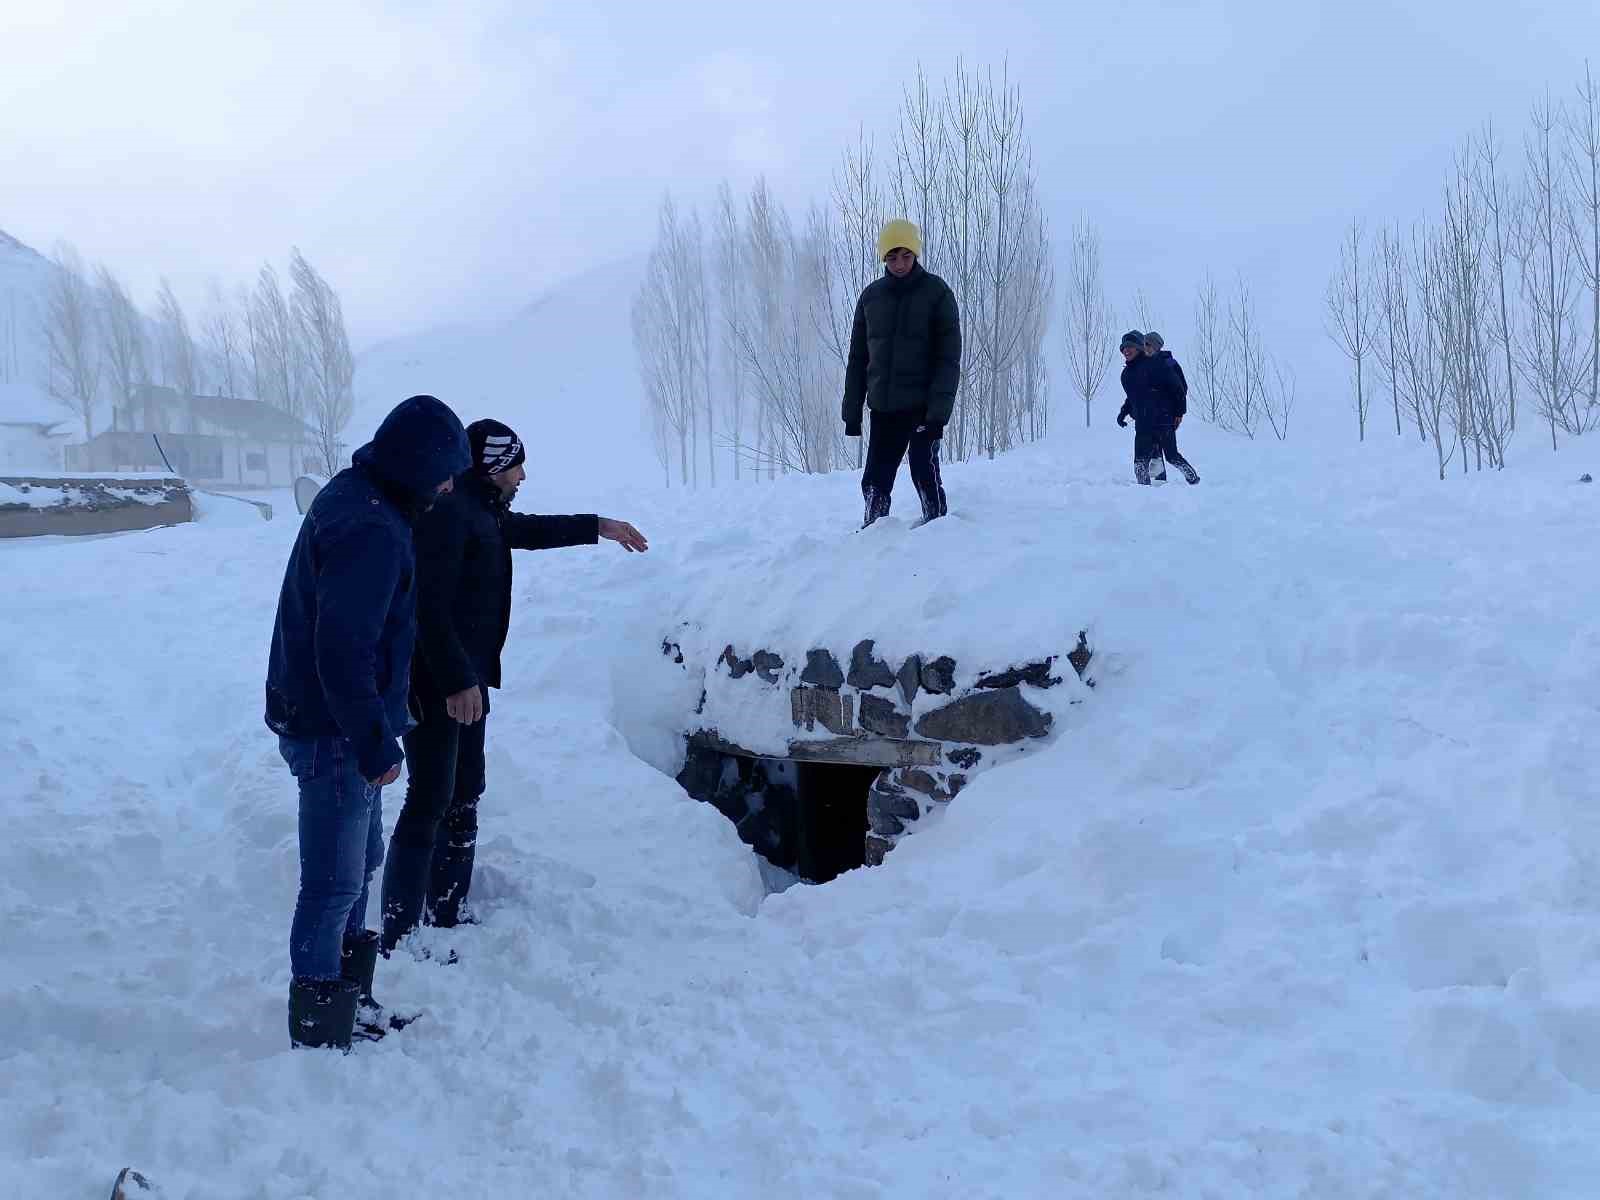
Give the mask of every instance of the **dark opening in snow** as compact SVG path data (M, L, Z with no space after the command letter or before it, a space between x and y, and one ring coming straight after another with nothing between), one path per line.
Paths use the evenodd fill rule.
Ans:
M865 865L868 790L882 767L761 757L735 753L692 741L678 781L691 796L713 805L733 822L741 838L769 862L811 883L825 883L846 871Z

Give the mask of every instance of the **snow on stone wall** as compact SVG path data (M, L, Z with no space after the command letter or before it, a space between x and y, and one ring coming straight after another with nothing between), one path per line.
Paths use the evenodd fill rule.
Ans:
M0 537L98 534L142 529L191 521L195 515L190 490L183 480L167 476L0 475Z

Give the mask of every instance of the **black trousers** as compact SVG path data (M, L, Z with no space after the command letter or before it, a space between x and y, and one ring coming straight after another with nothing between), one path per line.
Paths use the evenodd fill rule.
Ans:
M892 491L901 461L909 454L911 478L919 496L925 522L947 514L947 504L940 471L939 454L942 441L925 430L926 416L920 412L874 412L870 416L869 438L862 481L865 506L864 527L889 514Z
M1153 477L1165 480L1167 463L1177 467L1191 484L1199 482L1199 475L1178 450L1176 442L1176 429L1172 426L1136 426L1134 449L1134 466L1136 482L1147 486Z
M387 951L422 921L445 928L458 923L461 905L470 890L478 828L477 806L485 786L485 736L487 716L470 726L450 718L441 702L424 710L422 723L404 737L408 776L405 798L391 838L382 884L383 948Z

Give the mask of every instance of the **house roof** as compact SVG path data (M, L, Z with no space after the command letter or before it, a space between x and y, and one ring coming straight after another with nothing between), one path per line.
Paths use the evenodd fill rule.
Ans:
M184 398L173 388L145 384L136 392L135 403L155 406L172 426L172 432L182 432L182 426L173 419L180 413L194 415L240 436L272 441L296 441L311 437L312 431L306 423L288 412L262 401L238 397L198 395Z

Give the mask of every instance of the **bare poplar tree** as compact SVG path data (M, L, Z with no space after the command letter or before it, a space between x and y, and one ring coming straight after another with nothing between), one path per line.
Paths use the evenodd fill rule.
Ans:
M1403 436L1402 403L1403 374L1401 357L1405 349L1400 336L1400 308L1407 303L1405 247L1398 230L1386 228L1380 232L1378 249L1374 264L1374 285L1377 303L1373 348L1382 379L1391 396L1396 435ZM1418 429L1419 439L1423 436L1420 423Z
M1489 256L1487 214L1481 206L1474 173L1473 154L1470 145L1457 155L1455 173L1446 191L1441 242L1445 272L1445 369L1453 400L1453 420L1463 447L1462 470L1467 470L1469 446L1477 469L1483 469L1486 455L1490 467L1503 467L1504 450L1509 434L1509 407L1505 396L1493 387L1492 278L1487 263Z
M664 472L667 487L672 486L671 452L676 441L681 446L679 425L680 414L674 389L673 337L670 322L670 299L667 295L666 275L653 250L631 307L631 323L636 356L643 384L653 447Z
M1534 107L1525 150L1529 196L1526 227L1517 247L1525 312L1518 362L1550 426L1552 449L1558 446L1558 431L1581 432L1577 398L1581 383L1582 363L1575 314L1580 268L1573 255L1571 206L1565 176L1558 164L1555 134L1564 117L1548 96Z
M1083 400L1086 428L1091 424L1093 403L1116 356L1113 316L1104 288L1101 246L1098 229L1083 216L1074 226L1068 252L1065 303L1065 345L1067 361L1074 391Z
M318 452L328 475L336 473L342 461L342 436L352 416L354 364L342 314L342 304L336 292L305 258L298 248L293 248L290 260L290 279L293 292L291 310L307 370L311 414Z
M175 390L180 399L187 401L196 394L198 385L196 348L186 315L179 300L167 279L163 276L157 294L155 320L162 372L164 382Z
M1513 252L1522 220L1521 208L1509 194L1499 167L1501 147L1491 121L1484 126L1478 141L1475 180L1489 227L1490 283L1494 290L1491 334L1499 347L1504 381L1508 434L1516 430L1517 410L1516 375L1514 359L1515 327L1512 314L1510 277Z
M1587 405L1579 424L1580 429L1590 429L1600 422L1600 89L1586 60L1584 81L1578 88L1578 103L1566 115L1567 138L1564 153L1574 201L1569 217L1572 241L1590 297L1589 379Z
M201 332L204 345L218 384L224 395L232 397L238 396L238 370L243 367L240 358L239 334L233 312L222 291L220 284L213 280L208 287L206 312L201 321Z
M1268 372L1263 393L1263 414L1278 441L1286 441L1289 434L1291 418L1297 403L1297 381L1292 366L1272 356L1268 356Z
M1359 441L1364 441L1371 398L1365 386L1364 368L1372 349L1376 315L1368 261L1362 249L1363 228L1359 221L1352 221L1340 251L1340 266L1328 286L1325 299L1328 319L1328 335L1353 364Z
M1411 385L1425 432L1435 447L1438 475L1441 481L1461 442L1452 416L1450 368L1448 358L1452 349L1451 278L1450 251L1444 236L1424 229L1419 235L1415 261L1414 289L1423 333L1420 342L1412 348Z
M664 198L658 217L658 234L632 307L634 337L653 420L670 431L678 446L679 483L688 488L692 479L691 440L702 395L700 383L700 354L702 343L697 324L700 315L690 279L689 248L693 237L670 195Z
M715 241L714 271L722 316L719 329L720 355L727 387L725 405L731 433L727 441L731 451L734 480L740 480L745 413L744 374L739 348L746 317L747 291L743 231L731 188L724 180L719 189Z
M127 404L133 397L136 388L148 379L146 360L146 335L143 319L126 286L108 267L102 264L96 270L96 284L100 299L99 316L105 364L109 371L117 404Z
M895 145L894 196L898 209L917 224L923 240L923 258L930 262L940 261L944 232L940 223L947 207L944 192L947 181L950 153L942 105L934 98L924 71L919 63L915 79L903 92Z
M258 274L252 302L255 327L259 344L264 395L259 396L297 417L305 415L301 382L303 373L299 360L300 348L291 307L283 292L276 272L270 264L264 264Z
M757 179L747 204L746 231L752 311L741 332L741 360L760 416L758 444L750 456L772 476L778 470L811 472L831 469L832 425L837 422L838 389L822 401L815 363L819 341L812 315L827 303L818 293L826 269L817 260L827 255L814 216L803 238L797 238L785 209L772 196L765 179ZM825 402L829 436L819 437L819 407Z
M824 332L826 348L837 364L841 381L847 361L855 308L862 290L882 274L883 266L877 255L877 235L886 218L885 198L872 145L861 130L855 148L847 148L833 180L832 197L837 223L831 243L827 315ZM862 466L865 438L853 439L856 467Z
M42 310L40 334L46 354L46 387L50 394L68 406L83 421L85 438L93 438L94 415L102 368L102 358L97 326L95 297L79 254L69 243L58 243L52 255Z
M989 293L982 287L982 266L990 234L991 212L984 193L985 98L980 80L958 60L953 76L946 81L941 113L947 150L945 175L938 193L942 234L939 273L951 284L961 309L964 335L962 385L954 416L954 439L948 426L945 440L953 445L955 459L966 460L982 442L982 422L989 409L981 389L991 378L983 359L989 345L982 333L989 323Z
M1251 290L1242 275L1237 278L1235 293L1229 304L1229 324L1233 340L1232 355L1237 374L1235 391L1232 396L1231 424L1234 429L1253 439L1263 415L1264 398L1267 382L1268 365Z
M712 326L711 299L706 268L704 226L697 210L691 210L682 249L683 259L680 265L683 286L692 323L691 332L694 339L693 354L701 400L700 415L696 422L695 436L698 444L700 418L703 418L709 486L716 486L715 410L712 383ZM695 479L697 486L699 456L697 443Z
M1153 307L1145 290L1140 286L1135 291L1131 306L1137 326L1141 331L1156 328L1157 324L1153 311Z
M1202 418L1211 424L1224 429L1231 428L1233 405L1230 390L1232 359L1228 334L1214 277L1209 272L1198 288L1195 309L1195 328L1194 375L1200 402L1198 410Z
M1024 269L1018 277L1018 285L1027 299L1021 304L1022 348L1015 374L1017 441L1031 441L1045 437L1049 422L1049 375L1047 353L1050 314L1053 308L1056 275L1048 223L1037 205L1024 239L1026 251Z
M240 283L236 288L234 302L236 311L235 324L241 335L240 357L247 356L248 369L251 388L250 396L258 400L266 400L263 385L262 360L263 356L261 332L258 326L257 313L249 287Z
M998 450L1008 449L1012 427L1009 378L1020 357L1023 340L1039 297L1017 283L1023 278L1033 223L1034 194L1031 151L1026 140L1020 91L1003 72L997 87L992 71L979 92L982 101L985 135L980 147L985 206L991 211L988 245L982 261L982 280L987 298L986 319L980 327L984 362L988 375L984 450L992 460Z

